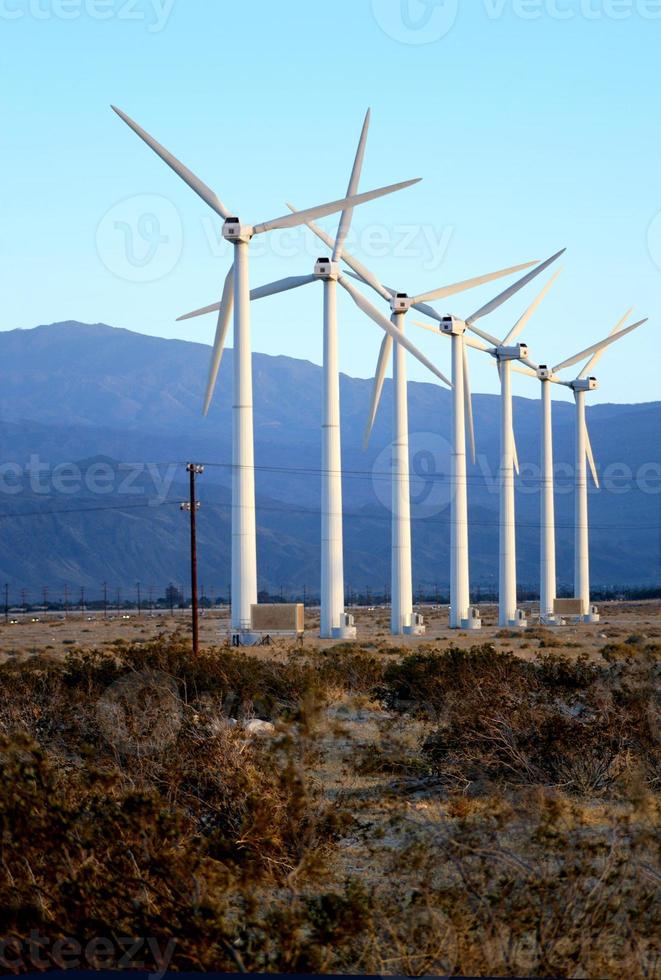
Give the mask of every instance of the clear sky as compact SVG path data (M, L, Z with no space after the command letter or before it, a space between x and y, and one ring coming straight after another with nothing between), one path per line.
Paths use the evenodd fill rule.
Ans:
M418 186L356 211L351 247L387 283L412 293L568 248L563 275L524 336L535 360L556 363L607 333L630 305L652 322L603 357L597 401L658 400L661 338L661 138L658 103L661 0L335 0L331 3L206 0L0 0L3 204L0 267L2 271L1 330L63 320L101 321L150 334L211 342L213 317L176 325L175 315L217 299L231 251L219 238L219 219L108 109L111 101L126 110L210 185L235 213L252 223L280 215L288 198L302 208L344 195L365 108L374 110L361 189L417 176L425 178ZM316 286L253 305L254 350L321 360L321 290ZM262 236L255 244L252 283L310 271L319 249L306 231ZM344 297L341 308L341 368L354 376L372 375L382 334ZM483 326L502 336L536 293L533 287ZM496 391L494 363L478 354L473 359L474 390ZM412 327L421 347L447 371L450 344ZM467 316L494 291L492 287L454 298L446 311ZM536 395L532 382L518 377L517 393ZM429 380L423 368L411 362L410 377Z

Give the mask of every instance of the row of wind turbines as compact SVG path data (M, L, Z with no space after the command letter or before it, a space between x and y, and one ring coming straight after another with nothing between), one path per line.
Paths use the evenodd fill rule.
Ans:
M541 385L541 455L542 459L540 607L541 621L556 624L556 592L552 384L572 388L576 404L575 527L575 595L580 618L590 622L598 616L590 601L587 467L598 487L598 477L586 422L586 394L599 386L592 372L607 348L648 321L641 320L626 327L631 310L604 339L552 367L531 361L528 348L519 338L559 275L557 270L502 340L477 325L550 267L562 256L564 249L541 263L529 262L415 295L385 285L345 248L355 207L418 183L417 178L358 194L370 119L367 111L345 197L300 211L290 204L288 214L256 224L246 224L232 214L214 192L125 113L113 107L118 116L223 219L223 237L234 246L234 261L225 278L220 301L184 315L180 320L216 312L218 320L203 410L208 413L233 313L234 338L232 500L232 629L250 640L252 606L257 603L257 575L250 302L319 282L323 289L323 386L321 546L321 637L351 639L356 632L352 617L345 610L337 297L339 285L383 332L365 437L366 448L375 421L389 363L393 366L391 631L393 635L424 633L424 622L413 606L406 354L412 355L442 383L452 389L451 546L451 629L480 629L480 614L470 603L467 444L475 461L475 444L467 347L490 355L497 364L501 387L500 470L499 624L504 627L525 627L526 619L517 602L516 563L515 484L518 461L513 425L512 371L537 378ZM269 231L306 224L329 250L329 255L319 258L310 274L289 277L251 290L248 277L251 238ZM472 288L525 271L524 275L467 318L442 313L432 304ZM451 341L451 379L447 378L406 335L406 320L411 309L428 318L413 323ZM315 220L339 212L338 230L334 239L319 227ZM374 291L386 305L384 314L357 289L356 280ZM565 381L559 373L586 360L575 379Z

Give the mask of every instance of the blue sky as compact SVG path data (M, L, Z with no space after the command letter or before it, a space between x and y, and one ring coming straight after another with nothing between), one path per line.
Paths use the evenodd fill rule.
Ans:
M288 198L303 208L344 194L365 108L373 110L362 189L421 175L421 185L356 211L351 247L388 284L414 293L568 247L564 274L524 335L534 359L556 363L607 333L630 305L652 322L603 358L596 401L641 401L661 398L658 379L661 319L661 208L658 55L661 39L660 0L471 0L425 4L415 0L338 0L331 4L228 2L217 0L0 0L3 197L1 260L3 276L1 330L67 319L106 323L161 336L211 341L213 317L176 325L176 314L216 300L230 257L213 214L109 110L111 101L126 110L210 185L244 220L259 221L281 214ZM316 286L253 306L253 349L321 360L321 292ZM310 271L318 248L308 234L299 231L256 241L252 283ZM341 368L354 376L371 376L382 335L345 298L341 306ZM536 292L533 288L483 325L503 336ZM421 347L446 371L450 362L448 342L412 328ZM496 374L490 358L473 358L474 389L496 391ZM447 311L467 316L494 291L491 287L454 298ZM532 382L518 378L517 393L537 394ZM429 380L423 367L410 363L411 378Z

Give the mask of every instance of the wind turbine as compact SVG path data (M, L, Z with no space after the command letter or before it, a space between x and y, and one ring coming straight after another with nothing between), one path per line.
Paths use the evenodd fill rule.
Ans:
M499 625L524 628L527 624L523 612L517 609L516 586L516 551L514 470L518 470L518 460L513 430L511 372L513 361L528 363L528 347L522 343L514 344L557 277L557 272L502 341L476 326L477 321L493 311L556 261L564 253L563 249L538 266L502 294L488 303L465 321L452 316L442 317L429 307L423 312L440 322L442 332L452 335L453 339L457 334L464 337L464 342L491 355L497 362L501 386L500 462L499 577ZM467 608L468 582L467 560L463 557L468 553L465 475L465 441L462 455L461 434L459 430L455 434L455 484L452 491L457 496L452 517L454 531L452 565L455 582L456 609L451 614L451 622L457 623L463 608ZM466 329L476 334L482 341L465 337ZM456 418L462 414L457 398L454 410ZM456 350L453 358L459 369L459 356ZM460 424L455 422L455 429L460 430ZM467 604L460 609L459 602Z
M114 110L129 127L223 219L223 237L234 246L234 262L225 279L204 406L204 415L208 411L219 368L233 305L234 309L234 379L232 513L232 603L231 626L250 642L251 608L257 601L257 581L252 379L250 328L249 245L254 236L268 231L300 225L308 220L351 209L358 205L411 185L417 181L409 181L327 203L293 214L289 214L253 225L245 224L235 217L211 189L126 114L113 106Z
M485 345L468 334L476 322L496 310L550 265L558 256L554 256L516 282L465 320L452 316L443 316L426 304L415 304L415 308L437 321L439 328L416 320L416 325L435 333L449 337L452 345L452 371L453 393L452 425L451 512L451 595L449 626L454 629L477 630L482 626L479 611L470 607L469 542L466 449L466 424L468 423L472 462L475 463L475 440L467 347L485 350ZM535 264L529 263L509 271L518 271ZM380 392L375 392L377 405Z
M413 600L408 435L406 364L403 350L405 316L411 308L440 320L439 315L427 303L449 296L527 268L535 264L530 262L447 286L416 296L410 296L383 285L373 273L345 250L342 258L356 273L355 277L371 287L388 302L393 324L399 329L399 338L388 332L381 345L365 439L367 445L377 412L388 363L392 353L394 398L393 405L392 515L391 631L394 635L424 631L421 617L413 618ZM479 617L469 615L468 600L468 548L465 461L466 446L465 413L469 417L472 433L472 412L470 408L470 389L466 377L467 363L462 353L460 370L458 351L453 361L453 379L455 414L455 450L463 455L463 479L461 475L461 461L456 461L456 493L453 499L453 529L458 528L455 553L464 555L457 562L462 572L453 580L461 582L461 594L455 603L453 621L468 628L479 628ZM498 306L530 281L532 273L495 299L494 304L476 314L475 320ZM327 245L332 245L332 239L313 222L307 222L309 228ZM545 265L533 274L542 272Z
M339 267L353 214L353 207L342 211L335 240L327 239L332 256L318 258L311 275L288 277L252 290L249 296L253 301L318 282L323 284L323 379L322 458L321 561L321 602L320 635L325 638L350 639L356 637L353 617L345 613L344 600L342 491L339 378L338 357L337 285L340 280ZM364 121L346 196L350 199L357 191L362 169L370 119L369 109ZM184 320L221 309L221 303L215 303L178 318ZM409 350L442 380L444 376L409 342ZM350 288L355 302L364 302L355 291Z
M551 385L555 383L570 388L573 392L576 406L575 427L575 570L574 575L575 597L580 603L582 621L589 623L599 622L599 614L590 602L588 490L587 485L587 462L595 485L599 488L599 480L587 425L585 402L587 393L599 387L597 379L591 374L608 347L646 323L646 318L623 328L633 311L629 309L605 339L550 368L546 365L536 365L528 361L528 368L516 368L518 372L538 377L542 387L541 446L542 466L540 564L540 620L548 625L558 625L562 622L555 613L556 587L555 512L554 501L554 474ZM587 356L588 360L574 381L565 381L557 376L559 372L580 362Z

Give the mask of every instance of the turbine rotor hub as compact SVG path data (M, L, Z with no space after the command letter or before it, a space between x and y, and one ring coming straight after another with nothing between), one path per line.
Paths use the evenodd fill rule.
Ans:
M529 354L528 344L520 343L513 346L502 346L498 348L497 353L498 360L508 361L521 360L527 358Z
M326 257L321 257L317 259L314 268L314 275L320 279L328 281L332 280L337 281L340 273L339 263L333 261Z
M222 232L223 236L226 240L234 243L241 242L248 243L254 235L253 226L242 224L238 217L229 217L224 221Z
M467 328L466 323L462 320L453 316L444 316L440 324L440 329L443 333L454 336L463 336L466 332Z
M596 390L599 388L599 383L595 376L584 379L577 379L570 383L570 387L576 392L588 392Z
M412 298L404 293L396 293L390 300L390 306L393 313L407 313L410 309L412 305Z

